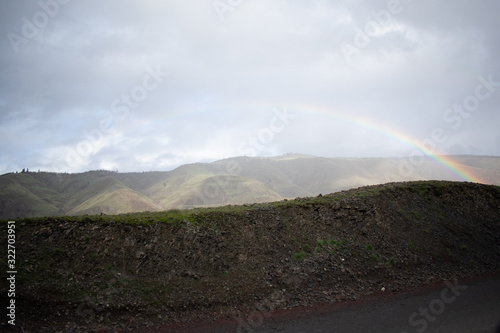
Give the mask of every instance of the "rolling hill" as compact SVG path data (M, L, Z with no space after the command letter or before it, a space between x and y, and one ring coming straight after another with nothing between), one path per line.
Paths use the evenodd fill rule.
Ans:
M286 155L272 158L238 157L213 162L184 165L167 172L122 173L106 171L95 171L73 174L38 172L11 173L0 176L0 218L10 218L44 216L98 214L115 214L146 211L157 211L178 208L189 208L265 202L329 193L361 186L385 183L393 181L436 180L462 180L459 176L432 159L426 159L411 171L401 169L405 158L326 158L303 155ZM453 160L465 170L486 184L500 185L500 157L478 156L452 156Z
M438 181L420 181L368 186L315 197L259 204L113 215L47 217L20 219L15 221L17 258L16 265L16 325L28 332L180 332L174 329L179 322L192 323L201 319L208 324L218 319L232 321L228 332L238 332L241 317L254 328L261 325L253 318L267 313L306 306L338 305L373 296L409 291L426 284L491 274L500 270L500 187L473 183ZM0 224L0 243L7 244L8 222ZM196 331L187 328L181 332L210 332L206 326ZM8 283L0 285L1 295L7 295ZM7 268L7 255L0 262ZM2 279L8 277L4 270Z

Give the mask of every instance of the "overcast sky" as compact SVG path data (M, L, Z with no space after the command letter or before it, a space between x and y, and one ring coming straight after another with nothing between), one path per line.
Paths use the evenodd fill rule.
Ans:
M74 172L98 169L128 171L169 170L184 163L207 162L234 156L274 156L292 152L331 157L406 156L416 149L381 130L382 125L415 140L433 142L435 152L449 154L500 155L500 1L432 0L375 1L371 0L175 0L128 1L120 0L51 0L31 1L0 1L0 174L23 169Z

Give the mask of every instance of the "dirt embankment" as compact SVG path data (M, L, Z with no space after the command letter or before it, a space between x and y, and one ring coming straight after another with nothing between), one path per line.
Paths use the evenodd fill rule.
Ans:
M120 215L113 219L83 218L76 222L58 218L16 221L18 325L26 332L70 332L117 328L126 328L203 318L236 317L241 311L266 310L354 299L383 290L387 292L405 290L430 282L474 275L500 270L500 187L477 184L446 182L416 182L372 186L309 199L298 199L285 202L201 211L193 215L193 220L176 223L129 224L122 221ZM2 241L6 240L6 227L2 224Z

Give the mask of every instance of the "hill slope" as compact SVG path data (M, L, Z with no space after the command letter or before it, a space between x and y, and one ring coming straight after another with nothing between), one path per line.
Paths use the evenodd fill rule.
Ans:
M385 183L389 181L433 180L461 180L458 176L432 159L424 160L410 171L401 169L403 158L324 158L301 155L287 155L273 158L258 158L242 157L227 159L210 163L185 165L168 172L122 173L103 171L94 171L77 174L34 173L7 174L0 176L0 217L6 218L90 214L113 214L144 211L156 211L175 208L189 208L260 202L267 202L304 196L312 196L361 186ZM484 183L500 185L500 157L468 156L453 156L454 160Z
M473 275L500 270L500 187L458 182L412 182L372 186L321 196L264 204L125 215L27 219L16 222L17 280L18 323L26 330L50 327L47 331L59 329L75 332L166 323L196 317L209 319L217 316L235 318L243 311L272 311L277 308L352 300L384 289L388 292L409 289L424 283ZM2 222L1 241L6 241L6 224Z

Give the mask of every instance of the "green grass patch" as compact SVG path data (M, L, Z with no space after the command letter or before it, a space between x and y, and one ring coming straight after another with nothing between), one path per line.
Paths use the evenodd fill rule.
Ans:
M329 242L326 240L319 240L321 241L317 241L316 246L316 252L318 253L322 251L323 247L327 246Z
M397 260L393 257L392 257L386 262L386 266L389 268L392 268L394 265L396 261Z
M293 256L293 258L297 260L301 260L305 258L308 255L303 251L302 251L295 253Z
M420 249L417 246L410 241L410 242L407 243L408 248L412 250L413 251L417 251Z
M57 257L63 256L64 252L61 248L55 248L53 249L52 250L52 256Z

